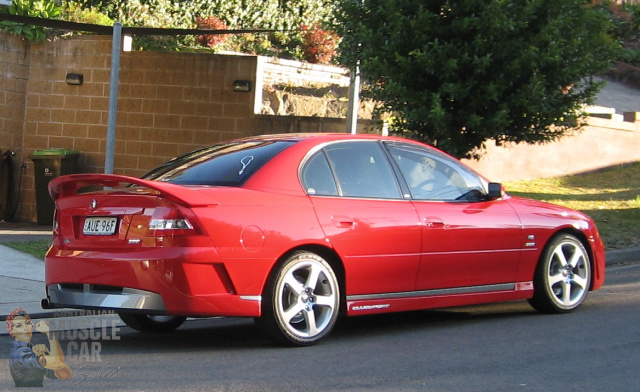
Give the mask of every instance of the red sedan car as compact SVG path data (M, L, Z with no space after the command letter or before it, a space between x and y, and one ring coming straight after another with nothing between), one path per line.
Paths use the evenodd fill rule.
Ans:
M491 183L455 159L428 145L405 139L367 135L289 134L254 137L220 143L173 159L140 178L117 175L81 174L63 176L52 180L48 188L56 204L53 244L46 257L46 307L115 309L127 325L140 331L168 331L176 328L189 316L253 316L273 340L292 345L312 345L329 334L341 313L349 316L526 299L539 311L559 313L575 310L584 300L588 292L602 287L605 271L604 247L594 222L582 213L557 206L507 195L500 184Z

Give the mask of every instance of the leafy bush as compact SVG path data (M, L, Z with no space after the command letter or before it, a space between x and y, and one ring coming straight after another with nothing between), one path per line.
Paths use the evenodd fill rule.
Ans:
M229 29L225 22L218 18L213 16L210 16L205 18L197 17L196 20L197 27L200 29L223 30ZM213 48L222 43L228 38L228 35L222 34L210 34L208 35L202 35L198 36L196 41L201 45L206 47Z
M613 33L618 40L623 43L623 48L617 55L617 60L636 66L640 66L640 4L624 3L620 4L616 2L606 2L601 5L608 9L610 17L614 25Z
M189 29L197 26L210 29L271 29L279 32L232 35L210 35L194 36L190 35L173 37L136 35L133 44L135 50L183 51L196 50L196 46L204 46L210 49L238 51L264 55L269 55L321 63L330 63L335 53L339 37L334 33L318 27L333 21L334 1L330 0L206 0L195 2L188 2L181 0L82 0L62 1L62 8L54 6L60 0L14 0L11 13L54 19L59 18L69 21L111 26L117 21L128 27L181 28ZM15 34L20 34L33 41L46 39L44 28L3 21L0 26ZM299 26L314 26L302 30Z
M336 53L336 49L338 44L339 38L335 32L321 29L319 25L315 24L310 27L303 24L301 29L303 38L302 50L306 61L313 63L327 64L331 62Z
M215 17L231 29L274 29L282 32L267 34L246 34L231 36L216 45L216 50L233 50L261 54L276 55L287 58L302 58L302 37L298 27L304 24L311 25L332 22L335 6L333 0L204 0L196 2L189 2L181 0L116 0L112 1L90 0L75 0L84 8L94 8L126 26L136 27L191 28L195 27L199 18ZM161 37L145 37L135 36L134 45L137 49L166 50L184 50L197 44L195 36L184 36L167 38Z
M57 19L61 12L61 8L57 6L55 0L14 0L8 8L8 13L13 15L26 16L51 19ZM18 35L22 36L31 42L38 42L45 41L47 37L44 27L40 26L26 25L26 24L9 21L1 21L0 28L12 34Z
M620 57L621 61L632 65L638 67L640 67L640 48L634 48L632 49L627 49L623 51Z
M217 50L221 50L267 56L275 56L283 53L276 46L273 39L273 34L263 33L251 33L247 34L228 35L226 40L215 48Z
M63 4L61 15L61 19L72 22L92 24L106 26L112 26L115 22L106 15L100 12L98 8L91 6L87 6L80 2L76 1L68 1Z
M632 38L637 38L640 33L640 4L624 3L622 9L627 13L628 17L627 16L628 22L628 31Z

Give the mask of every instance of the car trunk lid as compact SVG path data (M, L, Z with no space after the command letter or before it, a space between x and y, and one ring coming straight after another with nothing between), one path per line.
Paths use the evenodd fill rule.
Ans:
M54 226L54 240L60 249L102 249L107 248L124 250L138 247L175 245L178 238L204 234L201 226L190 208L197 206L216 204L206 201L196 190L176 185L124 176L95 174L67 175L52 180L49 186L50 193L56 202L56 214Z

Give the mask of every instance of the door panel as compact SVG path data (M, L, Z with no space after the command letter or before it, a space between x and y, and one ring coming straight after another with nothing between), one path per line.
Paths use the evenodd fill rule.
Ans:
M307 194L311 197L318 219L330 245L334 247L343 260L347 277L346 295L411 291L415 289L416 276L420 263L421 241L420 223L413 204L408 200L404 200L399 184L387 155L378 141L335 142L316 152L306 161L301 178Z
M415 289L415 281L420 262L421 234L418 217L410 201L373 200L325 197L311 197L320 223L327 237L328 242L342 256L347 276L347 295L381 293L411 291Z
M420 148L400 143L388 143L387 147L410 192L419 215L422 227L422 257L417 282L417 290L452 288L513 282L520 260L522 237L520 220L509 203L503 200L487 200L488 184L483 178L450 156L429 148Z
M498 200L492 201L468 203L464 202L415 202L422 224L422 257L417 283L418 290L474 286L513 282L520 262L521 232L519 219L507 201Z

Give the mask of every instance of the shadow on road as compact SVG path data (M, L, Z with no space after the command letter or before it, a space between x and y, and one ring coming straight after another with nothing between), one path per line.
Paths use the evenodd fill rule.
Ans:
M267 338L251 319L233 318L211 318L207 319L190 319L175 332L154 334L138 332L124 326L115 334L121 339L102 341L103 354L120 351L125 347L127 352L131 354L155 352L189 351L212 350L218 351L233 350L262 350L266 348L281 349ZM524 301L445 309L342 318L327 340L340 344L360 337L373 338L403 333L446 329L473 322L480 323L496 319L512 320L539 315Z

